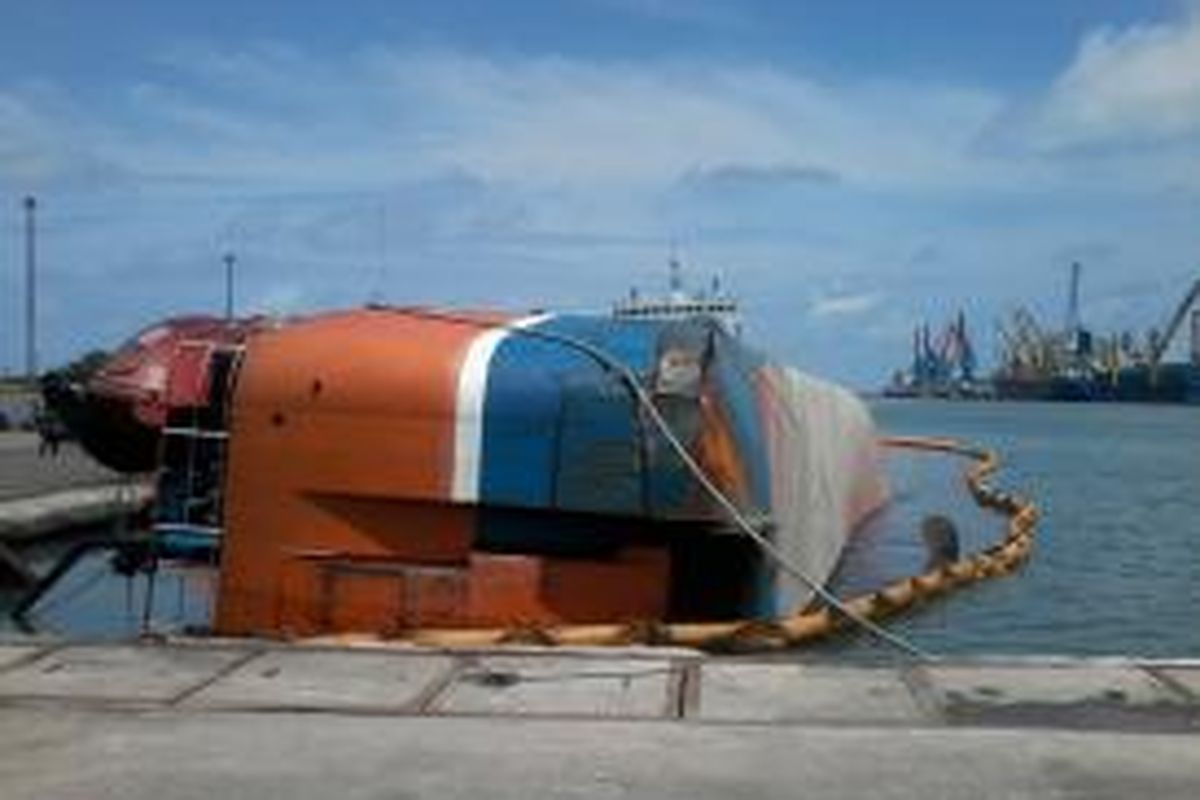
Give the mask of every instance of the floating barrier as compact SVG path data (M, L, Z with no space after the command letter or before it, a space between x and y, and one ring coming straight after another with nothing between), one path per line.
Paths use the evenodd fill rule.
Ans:
M587 646L674 645L713 651L757 652L798 647L856 627L861 619L877 621L920 605L952 591L983 580L1010 574L1021 566L1031 555L1039 512L1031 500L992 488L987 479L1000 467L997 453L944 438L886 437L880 443L889 448L943 453L973 460L963 475L967 488L978 505L1008 517L1003 539L980 551L939 566L921 574L898 580L870 593L843 600L841 611L830 607L810 607L774 621L751 620L699 623L634 622L630 623L463 629L414 629L391 641L441 648L480 648L500 645ZM309 643L378 644L379 639L347 634L306 639Z

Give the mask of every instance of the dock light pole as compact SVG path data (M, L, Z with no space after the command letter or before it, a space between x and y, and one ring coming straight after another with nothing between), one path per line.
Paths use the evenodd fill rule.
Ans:
M227 322L232 322L234 314L234 266L236 262L236 257L232 252L228 252L223 257L223 262L225 266L225 318Z
M36 230L35 221L37 202L35 197L31 195L23 198L23 206L25 217L25 250L26 294L25 298L26 378L30 386L36 383L38 376L36 333Z

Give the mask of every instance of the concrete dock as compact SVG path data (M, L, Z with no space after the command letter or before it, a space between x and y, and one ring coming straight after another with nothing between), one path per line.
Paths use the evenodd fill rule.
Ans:
M152 497L151 487L145 482L130 483L91 459L75 443L64 443L56 455L39 455L37 435L21 432L0 433L0 556L19 568L20 557L12 550L31 540L65 531L109 522L119 515L131 513L143 507Z
M0 646L0 795L5 798L368 797L921 797L1195 798L1200 790L1200 662L1055 659L983 659L927 664L855 666L818 662L711 658L687 650L500 650L456 653L408 648L287 647L267 643L215 641L133 645L10 642Z
M1200 798L1200 660L1014 658L848 665L797 657L707 657L694 651L641 648L610 650L501 649L460 653L405 647L292 646L245 640L182 640L152 643L95 643L15 638L0 641L0 798L7 800L221 798L570 798L657 797L677 798L804 797L853 798ZM53 529L81 508L112 509L114 477L71 447L56 459L38 459L33 436L0 435L0 544Z

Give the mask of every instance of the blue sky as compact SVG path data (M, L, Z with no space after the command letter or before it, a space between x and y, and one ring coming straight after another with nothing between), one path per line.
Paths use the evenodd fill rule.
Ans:
M744 302L754 340L802 367L864 387L879 383L905 359L910 326L965 308L984 357L992 354L995 321L1019 303L1060 320L1068 263L1085 263L1085 321L1103 329L1159 325L1200 265L1200 6L1187 0L729 2L722 0L565 0L538 2L17 2L5 0L0 29L0 202L8 209L0 223L0 370L21 365L19 197L35 191L43 204L41 355L52 364L93 345L112 345L147 321L173 313L221 308L219 254L230 248L240 255L239 304L244 310L290 312L382 299L399 302L597 309L635 284L658 285L673 241L698 283L716 271Z

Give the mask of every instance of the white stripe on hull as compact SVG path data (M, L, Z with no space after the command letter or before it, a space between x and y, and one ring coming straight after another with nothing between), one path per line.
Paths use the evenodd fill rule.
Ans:
M451 499L456 502L471 503L479 500L483 436L483 418L490 362L496 350L512 329L532 327L550 318L550 314L539 314L520 319L505 326L488 329L475 338L469 346L460 369L456 399L455 426L454 467L451 490Z

